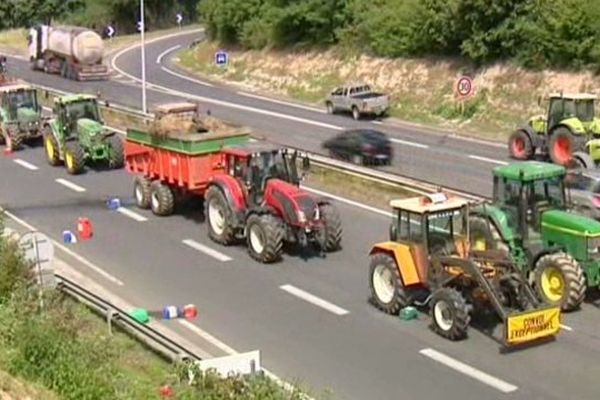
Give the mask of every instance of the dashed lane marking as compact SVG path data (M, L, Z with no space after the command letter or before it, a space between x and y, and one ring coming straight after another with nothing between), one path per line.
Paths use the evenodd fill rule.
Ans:
M339 316L348 315L350 312L330 302L320 298L310 293L296 287L292 285L287 284L280 286L280 288L290 294L328 311Z
M59 178L54 181L74 191L79 192L84 192L87 190L86 189L76 184L65 179Z

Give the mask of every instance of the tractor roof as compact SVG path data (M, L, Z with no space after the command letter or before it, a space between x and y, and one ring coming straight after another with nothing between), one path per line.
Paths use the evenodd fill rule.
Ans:
M494 168L493 173L496 176L500 176L511 179L521 181L531 181L550 178L561 177L565 175L566 169L562 166L554 164L535 161L526 161L522 162L512 163L508 165Z
M58 103L66 104L71 103L88 100L96 100L97 98L96 96L87 94L74 94L70 95L67 95L55 98L55 102Z
M551 99L560 98L578 100L595 100L599 97L597 95L589 93L552 93L547 96Z
M29 85L21 83L13 83L15 84L7 85L0 85L0 92L4 93L16 91L21 90L29 90L33 88Z
M232 146L225 149L226 153L233 154L240 157L245 157L255 153L270 152L279 151L282 147L266 142L250 142L246 144Z
M433 213L450 210L454 210L462 207L470 203L470 201L464 198L453 196L449 197L442 193L435 193L431 195L415 197L406 199L392 200L390 204L392 208L397 209L404 210L418 214Z
M188 102L181 102L173 103L167 103L161 104L155 107L155 113L163 113L161 114L175 113L191 111L196 111L196 104Z

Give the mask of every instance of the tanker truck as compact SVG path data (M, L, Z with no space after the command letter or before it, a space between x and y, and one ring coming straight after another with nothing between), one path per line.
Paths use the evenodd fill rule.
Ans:
M74 27L53 27L45 25L39 25L30 29L28 38L29 54L32 70L42 70L47 73L56 73L66 78L80 81L89 80L103 80L108 79L108 67L103 64L104 46L102 39L97 33L86 28Z

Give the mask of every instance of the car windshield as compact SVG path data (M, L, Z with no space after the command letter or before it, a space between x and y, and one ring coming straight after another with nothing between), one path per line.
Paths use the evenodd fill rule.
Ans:
M20 108L24 108L37 109L37 99L36 92L32 90L19 90L9 94L9 103L11 107L16 109Z
M70 119L76 120L80 119L85 118L97 121L101 121L98 112L97 105L95 100L83 100L85 101L80 101L69 103L65 107L67 112L70 116Z

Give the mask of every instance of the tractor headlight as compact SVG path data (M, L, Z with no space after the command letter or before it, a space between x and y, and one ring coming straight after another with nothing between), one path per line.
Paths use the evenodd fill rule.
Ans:
M304 212L302 210L298 210L297 212L297 216L300 223L303 223L307 222L306 216Z

